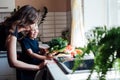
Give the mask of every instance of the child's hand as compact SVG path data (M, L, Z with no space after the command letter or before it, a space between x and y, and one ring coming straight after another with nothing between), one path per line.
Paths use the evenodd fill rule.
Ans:
M53 56L59 52L55 51L51 53L48 53L53 55Z
M47 54L46 57L47 61L48 60L54 59L53 58L52 54Z
M49 53L48 49L43 49L41 48L39 53L42 55L45 55Z

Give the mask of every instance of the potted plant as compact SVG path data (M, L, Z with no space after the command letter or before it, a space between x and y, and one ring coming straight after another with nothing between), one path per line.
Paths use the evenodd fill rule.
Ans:
M85 54L88 54L92 52L93 53L95 57L94 58L94 64L92 70L91 68L91 73L88 78L88 80L90 80L91 76L94 71L98 73L99 79L100 80L106 80L106 75L109 69L114 68L120 69L120 29L119 25L118 27L112 27L111 29L107 29L105 25L104 27L96 27L95 29L91 30L88 37L88 41L87 46L86 45L83 49L82 47L83 53L83 55L78 57L75 58L77 58L75 64L78 64L73 67L75 68L81 63L77 61L79 61L80 58L81 60L82 56L83 58Z

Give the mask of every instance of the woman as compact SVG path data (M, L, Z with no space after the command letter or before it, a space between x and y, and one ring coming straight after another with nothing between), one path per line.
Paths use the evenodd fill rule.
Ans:
M1 37L4 33L4 36L0 38L2 38L1 44L0 42L0 46L3 46L6 42L6 46L2 48L5 50L7 50L8 60L9 64L11 67L23 69L28 70L38 70L44 67L45 65L45 63L41 63L37 65L29 64L24 62L17 59L17 55L16 46L19 35L18 33L22 32L26 32L30 30L31 30L32 27L35 27L35 24L37 24L38 18L38 13L36 9L29 5L24 5L26 6L21 7L16 13L9 18L4 21L1 25L1 28L0 28L3 33L0 33L0 35Z

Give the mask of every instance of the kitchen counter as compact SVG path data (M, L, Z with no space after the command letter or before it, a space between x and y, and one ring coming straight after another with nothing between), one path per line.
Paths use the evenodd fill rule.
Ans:
M47 67L50 73L53 78L53 80L70 80L68 78L63 71L62 71L54 60L47 60L48 64L47 63Z
M66 59L68 60L67 62L65 58L67 57L63 58L65 57L59 57L57 61L57 63L59 67L60 69L61 67L61 69L65 74L66 77L67 75L68 80L87 80L87 79L90 74L92 65L94 64L94 59L90 56L84 56L86 57L82 60L85 62L82 62L82 65L81 63L78 69L77 68L75 72L72 72L72 69L74 60L75 59L71 60ZM111 69L107 72L106 76L106 80L120 80L120 74L119 70L115 69ZM91 80L99 80L99 79L98 75L96 71L95 70L91 76ZM62 61L64 62L59 62ZM59 59L60 58L62 59Z
M35 80L69 80L65 73L63 72L57 64L55 60L46 60L47 64L46 68L42 68L44 69L38 71L35 77ZM45 75L46 78L45 79L43 78L44 76L42 75Z

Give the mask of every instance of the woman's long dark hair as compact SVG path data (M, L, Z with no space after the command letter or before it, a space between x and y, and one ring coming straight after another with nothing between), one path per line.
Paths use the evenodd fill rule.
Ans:
M8 18L4 21L4 25L8 26L12 26L14 24L16 26L22 26L23 27L28 26L35 23L36 21L37 19L38 21L38 11L33 7L29 5L26 5L22 7L16 12L15 13L15 14Z

